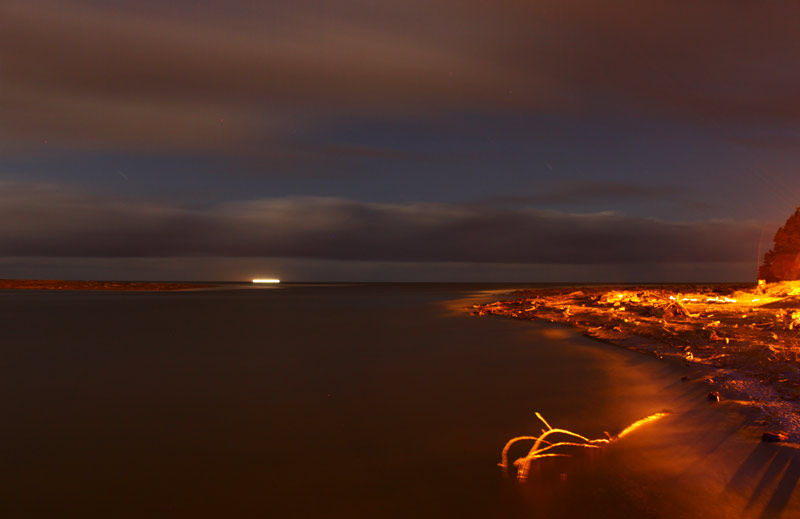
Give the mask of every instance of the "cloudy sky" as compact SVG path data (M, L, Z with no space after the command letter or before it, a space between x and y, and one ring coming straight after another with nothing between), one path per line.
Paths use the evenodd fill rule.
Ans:
M218 0L2 0L0 12L0 277L234 280L266 275L292 280L481 281L751 281L777 227L800 205L800 37L796 31L800 5L792 2L687 1L649 2L413 0L264 1Z

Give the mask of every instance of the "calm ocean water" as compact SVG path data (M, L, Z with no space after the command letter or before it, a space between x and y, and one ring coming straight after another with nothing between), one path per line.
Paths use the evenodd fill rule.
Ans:
M2 355L0 366L3 471L0 480L1 517L547 517L693 517L723 517L744 504L730 499L731 472L740 468L756 443L730 435L737 427L735 414L714 408L694 422L705 424L702 434L676 419L636 435L603 453L545 465L525 489L503 478L497 465L503 443L512 436L540 431L532 412L537 409L554 424L597 437L665 407L690 414L699 391L682 386L674 366L663 366L644 356L590 341L559 327L497 318L476 318L459 309L483 287L466 285L296 285L277 288L170 293L0 292ZM770 490L758 499L779 498L774 508L790 516L789 497ZM725 473L709 475L703 464L724 467L713 456L735 459ZM759 484L744 470L739 478L745 497Z

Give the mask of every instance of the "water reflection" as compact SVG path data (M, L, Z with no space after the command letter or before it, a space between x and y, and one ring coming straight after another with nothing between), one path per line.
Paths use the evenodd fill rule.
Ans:
M759 446L757 434L743 427L746 418L728 403L708 404L699 374L690 373L694 382L680 382L685 370L648 357L585 339L564 328L505 319L478 319L443 307L443 303L467 296L472 289L356 285L164 294L0 294L0 313L4 318L0 380L4 471L0 471L0 517L378 517L382 518L609 517L796 517L798 466L793 455L761 459L753 450L770 454L779 446ZM668 408L674 413L603 448L535 463L525 486L502 476L497 454L511 436L538 433L543 426L532 412L538 409L550 423L595 439L622 429L641 417Z

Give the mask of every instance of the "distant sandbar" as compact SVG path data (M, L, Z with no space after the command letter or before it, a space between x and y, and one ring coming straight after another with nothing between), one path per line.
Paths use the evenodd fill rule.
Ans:
M203 284L179 283L147 282L96 281L41 280L0 279L0 290L81 290L104 291L171 291L207 288L213 287L215 285Z

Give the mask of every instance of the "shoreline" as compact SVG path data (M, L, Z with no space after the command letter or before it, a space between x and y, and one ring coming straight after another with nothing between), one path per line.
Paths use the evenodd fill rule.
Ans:
M493 315L565 325L587 337L617 347L671 361L677 367L692 368L692 376L681 376L682 383L704 384L709 400L716 398L739 405L750 418L749 423L765 433L775 434L787 447L800 440L800 370L797 366L798 345L794 334L800 334L800 282L773 285L767 288L742 285L618 286L578 286L521 290L505 293L514 298L467 306L475 315Z
M765 427L758 422L764 418L761 409L724 392L720 402L707 401L708 391L717 390L718 369L701 363L688 363L677 355L642 354L642 350L594 337L568 322L524 317L506 321L524 336L533 359L546 359L551 355L566 362L573 374L564 376L554 390L525 400L530 411L541 412L550 424L593 438L603 438L603 430L614 436L636 420L659 412L668 415L601 449L590 450L564 447L555 452L571 456L536 460L526 483L520 484L513 469L507 480L516 488L532 514L547 517L588 517L601 508L616 516L631 515L631 510L646 511L656 507L667 516L723 518L728 517L792 517L800 507L800 492L796 491L800 469L800 448L789 441L773 443L761 441ZM448 311L460 302L462 315L505 298L509 304L520 298L510 299L508 289L504 294L483 292L448 304ZM509 429L506 441L515 437L540 434L541 423L532 418L528 427ZM508 460L513 461L526 455L534 442L523 441L512 446ZM601 376L601 387L585 388L585 394L575 398L575 390L583 386L583 376L595 377ZM541 368L532 364L529 376L535 379ZM579 374L594 363L591 373Z
M175 291L211 288L217 286L212 284L155 282L136 282L53 280L4 279L0 279L0 290L54 290L77 291Z

